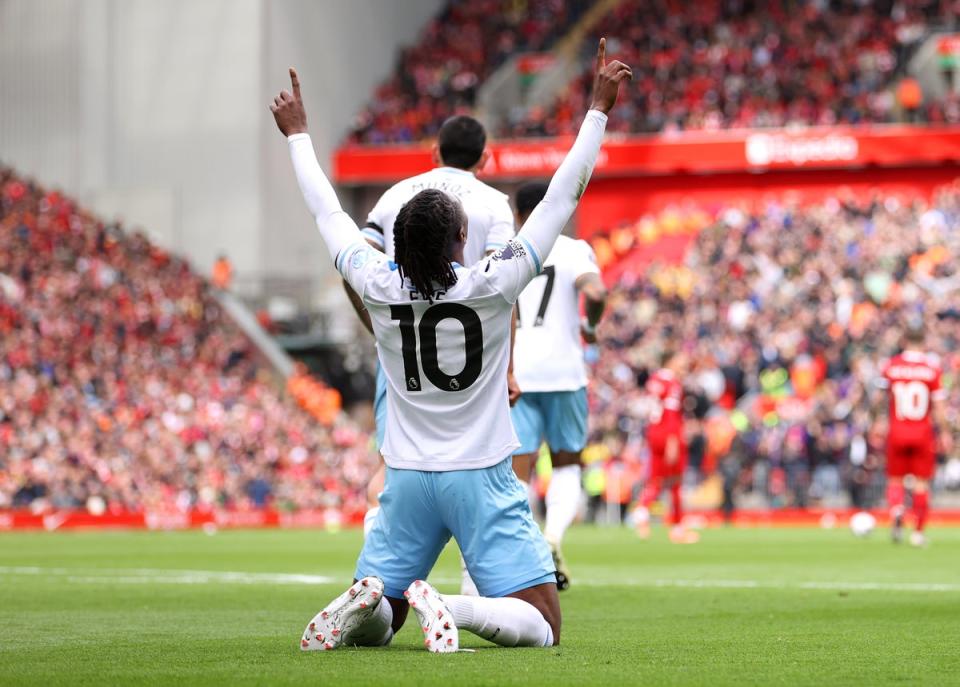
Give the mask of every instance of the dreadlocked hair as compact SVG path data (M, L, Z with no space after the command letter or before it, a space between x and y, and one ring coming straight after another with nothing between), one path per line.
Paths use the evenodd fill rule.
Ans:
M451 247L466 220L462 207L458 201L445 193L435 189L426 189L414 196L400 209L394 224L394 238L395 260L398 266L401 280L407 277L420 295L432 303L436 283L442 291L451 288L458 280L449 256Z

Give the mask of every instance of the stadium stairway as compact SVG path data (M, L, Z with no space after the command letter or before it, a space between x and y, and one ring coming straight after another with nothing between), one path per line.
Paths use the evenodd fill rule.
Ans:
M491 75L480 88L477 98L477 116L491 132L498 130L513 110L518 107L528 108L548 105L581 72L582 64L579 59L582 43L599 21L625 0L598 0L555 45L550 54L552 58L549 65L539 72L533 85L525 92L520 62L528 55L519 54L512 57Z
M945 64L951 64L958 58L954 52L957 44L956 33L946 30L935 30L928 33L920 46L909 59L907 65L907 73L916 78L922 87L922 92L928 100L941 100L960 85L960 69L944 69Z
M260 325L254 313L238 298L231 293L214 289L210 291L229 316L252 342L271 365L285 379L290 378L294 371L295 365L293 360L280 346Z

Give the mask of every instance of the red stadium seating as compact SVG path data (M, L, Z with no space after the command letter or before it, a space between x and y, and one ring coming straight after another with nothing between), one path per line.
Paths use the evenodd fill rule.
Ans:
M451 0L443 11L424 28L417 44L405 50L399 59L393 76L378 88L369 105L357 116L349 142L370 144L408 142L432 137L446 118L473 106L478 86L508 57L518 51L538 51L548 48L580 15L589 4L588 0L528 0L524 2L509 0Z
M608 130L633 133L678 130L699 130L900 121L956 121L952 109L899 101L895 86L909 50L944 9L941 2L881 3L838 2L814 3L791 1L727 3L716 0L692 4L663 0L629 0L620 4L597 28L594 36L609 35L608 54L632 65L636 76L625 100L614 113ZM592 64L551 108L534 112L500 132L504 136L551 136L574 131L587 106L592 80Z
M94 510L174 512L273 507L290 511L328 507L362 510L373 457L368 438L329 399L317 401L316 385L304 391L302 378L294 383L323 425L281 393L250 342L224 314L204 281L183 260L158 248L143 237L103 223L67 198L0 170L0 508L63 509L90 507Z
M666 241L693 241L685 259L665 262L654 257L624 270L599 333L603 344L594 367L591 414L593 438L614 449L611 459L630 463L642 460L640 378L656 367L661 350L686 350L692 368L685 382L700 420L693 422L693 435L704 438L694 463L710 474L721 456L746 489L771 504L801 506L847 490L858 507L869 507L880 494L887 396L875 386L881 359L896 352L906 327L925 327L929 349L940 355L948 378L960 372L957 335L960 240L960 183L942 188L931 203L898 201L889 196L834 198L808 208L773 203L755 211L728 208L713 215L667 212L592 238L600 260L615 271L619 257L654 249ZM960 423L960 388L951 388L948 404L951 427ZM864 439L865 459L850 459L855 436Z

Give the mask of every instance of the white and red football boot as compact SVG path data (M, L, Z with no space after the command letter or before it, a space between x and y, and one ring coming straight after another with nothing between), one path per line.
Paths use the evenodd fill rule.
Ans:
M350 633L369 619L383 599L383 581L376 577L366 577L356 582L346 591L330 603L311 620L304 632L300 641L301 651L319 651L332 650L344 645L351 646Z
M428 651L436 653L450 653L459 651L459 633L451 612L444 601L442 595L428 583L421 580L414 581L404 594L411 608L415 612L424 635L424 644Z

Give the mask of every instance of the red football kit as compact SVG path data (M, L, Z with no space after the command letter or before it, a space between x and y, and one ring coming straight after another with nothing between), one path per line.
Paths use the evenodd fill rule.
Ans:
M650 478L682 477L687 463L687 449L683 429L683 387L671 370L661 369L649 377L645 388L653 403L646 435L651 454ZM676 437L678 444L678 456L674 463L668 464L666 460L666 450L667 442L669 437Z
M921 479L930 479L934 475L936 452L936 436L931 415L933 401L943 397L944 393L941 387L941 369L936 357L921 352L908 350L890 359L883 367L881 385L889 391L889 431L887 441L887 474L891 477L903 477L909 474Z

